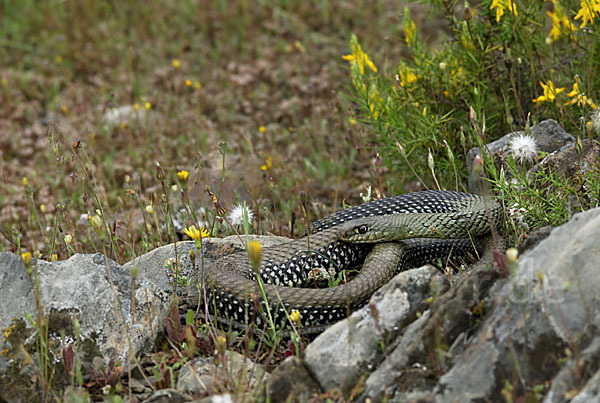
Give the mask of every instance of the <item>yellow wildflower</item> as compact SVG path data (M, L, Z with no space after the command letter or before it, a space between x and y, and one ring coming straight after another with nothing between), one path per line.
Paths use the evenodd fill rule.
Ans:
M139 109L139 105L138 103L134 103L133 107L135 111L138 111Z
M202 85L200 81L196 81L194 85L197 90L201 89Z
M572 89L567 95L568 97L573 98L564 104L567 105L571 105L577 103L578 106L588 105L594 109L598 109L598 106L583 93L580 91L578 83L577 77L573 84Z
M150 110L152 105L151 104L150 102L146 101L144 105L145 105L145 109L148 110Z
M171 63L174 68L177 69L181 67L181 61L178 59L173 59Z
M261 170L266 171L267 171L271 170L272 166L272 158L271 156L267 156L265 160L265 163L261 166Z
M405 8L405 14L403 23L405 36L405 41L409 47L414 46L416 39L416 25L412 19L408 8Z
M305 53L306 49L302 43L300 41L296 40L295 42L294 40L294 47L301 53Z
M103 225L102 220L99 215L93 215L91 218L91 222L94 227L98 229L102 228Z
M348 119L349 124L353 126L356 125L357 121L355 120L357 119L351 118Z
M540 84L544 90L544 94L533 100L534 103L541 102L554 102L557 95L564 91L564 88L555 88L553 83L550 79L547 84L540 82Z
M583 28L590 22L592 25L594 22L594 18L597 18L597 13L600 13L600 0L580 0L580 9L574 19L582 19L582 22L579 28Z
M30 252L23 252L21 255L22 260L26 267L29 267L31 264L32 256Z
M149 214L153 214L154 210L153 211L153 206L150 204L145 207L145 211Z
M260 133L264 134L266 131L266 127L264 125L260 125L258 129Z
M183 183L186 183L188 179L189 175L189 172L185 170L182 170L177 172L177 176L179 180Z
M247 249L250 260L255 270L257 270L260 263L260 261L262 253L262 247L259 241L250 240L248 243Z
M192 83L191 80L187 79L185 82L185 84L187 87L191 87Z
M68 234L64 236L64 240L65 244L69 245L70 243L71 245L72 239L72 235Z
M57 254L53 254L50 256L50 260L53 262L57 261L58 259L58 258Z
M343 56L342 58L358 68L360 75L364 75L365 71L365 65L371 69L375 73L378 71L377 68L366 53L362 49L355 35L352 35L351 40L351 44L352 54Z
M217 350L221 353L223 353L225 350L227 346L227 340L225 336L219 335L221 336L217 336L216 340L216 344Z
M189 227L184 229L184 233L190 237L191 239L196 240L210 236L208 230L204 227L200 227L202 228L198 229L193 225Z
M44 213L46 212L46 205L44 204L40 204L40 206L39 207L41 212Z
M554 12L548 11L547 14L552 20L552 27L549 33L548 37L551 43L557 40L564 34L567 33L573 38L573 32L577 30L576 26L572 24L561 5L555 2L554 5Z
M406 87L408 83L409 84L417 81L418 77L414 74L411 68L407 67L401 67L400 72L399 70L400 80L400 84L402 87Z
M22 185L25 187L29 186L28 185L28 179L25 177L23 177L22 180Z
M300 323L301 317L300 313L298 310L294 310L290 315L290 320L293 322Z
M510 11L516 16L518 15L516 4L513 0L492 0L492 4L490 6L490 10L496 9L496 21L499 22L504 13L506 7Z

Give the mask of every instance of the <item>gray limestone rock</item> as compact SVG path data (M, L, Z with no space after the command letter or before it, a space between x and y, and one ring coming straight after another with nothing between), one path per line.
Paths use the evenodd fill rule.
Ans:
M449 285L447 279L437 270L429 265L421 268L406 271L399 274L373 295L368 305L356 311L348 318L333 325L306 347L304 363L311 373L325 391L338 387L345 395L352 389L360 377L373 371L384 356L383 346L407 324L414 320L417 314L428 306L428 297L445 292Z
M559 374L567 349L579 348L582 336L599 327L600 315L600 277L598 273L600 250L597 245L600 234L600 209L594 209L576 215L566 224L553 230L549 237L540 242L538 246L524 254L518 261L512 277L494 284L491 312L470 342L465 352L455 359L453 367L441 377L435 390L438 401L451 401L465 395L465 385L477 385L467 389L473 399L498 399L502 389L508 381L512 384L514 396L523 396L530 391L521 389L520 385L541 385L558 374L556 389L568 378ZM586 382L587 378L583 377L577 381Z
M301 360L295 356L290 356L283 361L271 374L267 383L267 395L270 401L274 403L292 401L308 401L316 394L320 393L320 387L310 375Z
M182 368L179 374L176 389L182 392L192 394L201 394L212 393L227 390L249 390L265 383L269 378L269 374L263 369L262 365L258 364L238 353L228 350L224 352L224 363L219 355L211 358L196 358L186 363Z

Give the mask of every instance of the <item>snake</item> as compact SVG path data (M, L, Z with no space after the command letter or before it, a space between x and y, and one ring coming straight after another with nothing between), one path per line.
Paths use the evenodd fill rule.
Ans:
M257 327L266 326L268 309L272 321L279 326L287 324L291 312L298 311L303 329L319 332L329 325L347 316L354 310L364 305L372 294L399 272L440 259L450 259L473 263L482 252L481 237L490 232L490 228L501 225L503 214L501 205L494 200L467 193L446 190L434 191L429 190L376 200L340 211L312 223L304 237L275 246L263 248L259 266L254 268L246 251L231 254L215 261L203 269L202 278L206 293L205 305L209 314L234 327L243 328L253 322ZM313 288L319 277L336 278L350 269L356 269L356 275L347 282L326 288ZM259 289L257 277L263 282L264 295Z

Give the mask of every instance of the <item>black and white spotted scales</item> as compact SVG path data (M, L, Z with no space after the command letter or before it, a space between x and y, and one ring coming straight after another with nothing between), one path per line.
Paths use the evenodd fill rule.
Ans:
M362 284L353 284L353 279L347 285L325 289L305 288L314 286L316 273L334 276L346 269L360 265L374 246L370 244L353 244L337 240L337 228L343 223L364 217L405 213L441 213L456 210L456 202L471 198L476 201L480 200L478 196L452 191L423 191L377 200L341 211L311 223L309 236L280 246L264 249L259 274L265 283L271 312L279 324L287 320L283 307L277 305L277 301L281 299L289 312L293 309L299 309L304 326L329 324L346 316L349 311L363 304L369 297L370 293L342 304L339 297L335 297L336 288L357 286L359 295ZM207 279L212 292L208 310L222 318L227 318L235 325L242 326L253 320L259 327L264 322L260 315L256 315L257 291L254 272L249 264L246 252L224 257L209 267ZM406 240L407 247L396 261L396 267L402 270L436 260L456 256L472 262L481 251L478 241L466 240ZM370 281L369 274L358 273L357 282L364 281L361 276ZM328 297L336 302L328 305ZM264 301L260 301L264 312Z

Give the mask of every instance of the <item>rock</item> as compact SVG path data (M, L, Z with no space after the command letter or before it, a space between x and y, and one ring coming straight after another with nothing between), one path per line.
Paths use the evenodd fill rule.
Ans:
M399 274L373 295L368 305L355 312L348 318L333 325L306 347L304 362L309 371L325 390L340 388L343 393L347 395L355 385L360 377L373 371L383 356L382 345L393 336L401 331L404 326L414 320L418 312L427 308L429 296L445 292L449 285L447 279L437 270L429 265L421 268L406 271ZM376 313L377 319L372 315Z
M280 402L297 401L308 401L315 395L320 393L320 389L318 384L310 375L300 359L295 356L290 356L281 363L277 367L271 374L267 383L267 395L270 401L274 403Z
M552 153L575 141L573 136L565 132L563 128L554 120L548 119L532 127L529 132L521 131L510 133L495 141L484 146L488 154L492 156L497 167L504 166L506 172L510 171L506 167L506 161L510 151L510 144L513 138L527 134L535 139L536 147L538 152ZM469 188L472 193L480 193L479 177L473 170L473 161L476 156L483 157L481 149L478 147L469 150L467 157L467 165L469 173Z
M473 311L479 309L482 301L495 281L500 277L498 272L483 264L478 267L463 273L455 282L454 286L434 299L427 310L415 321L408 326L400 337L392 343L381 365L367 378L362 398L377 400L393 396L400 398L406 392L427 394L435 385L439 373L449 366L447 349L451 346L454 351L461 351L460 340L464 339L464 335L477 324L479 315Z
M600 259L600 251L596 245L600 235L600 208L577 214L566 224L553 230L548 238L540 242L536 248L525 253L519 260L513 277L499 282L493 288L493 301L490 313L469 343L465 352L454 360L454 366L441 377L435 389L437 401L461 400L467 392L471 399L492 400L500 399L502 390L507 383L511 385L513 396L524 396L528 390L523 390L522 386L542 385L557 375L554 397L550 396L548 401L563 401L565 389L562 385L569 383L569 374L560 374L562 360L566 359L566 352L579 349L581 337L600 327L600 305L597 291L600 287L597 263ZM592 374L581 373L577 381L582 385ZM592 342L590 353L592 362L596 356L598 347Z
M551 387L544 399L544 403L562 402L567 398L573 398L572 402L578 400L582 402L589 402L594 395L599 400L600 392L600 335L597 335L590 341L584 339L582 344L589 344L585 348L580 351L576 356L572 356L562 367L551 383ZM581 382L581 380L590 378L586 385ZM598 334L598 329L593 329L593 334Z
M181 403L191 401L194 399L190 396L182 393L174 389L161 389L153 393L150 398L144 400L144 403Z
M40 304L48 320L49 348L59 357L65 344L60 333L78 343L76 348L84 362L91 362L96 355L117 359L122 363L126 363L130 346L133 353L150 350L162 326L162 319L168 311L169 296L150 281L143 279L137 283L132 294L132 278L129 271L100 254L77 254L65 261L59 262L33 261L32 265L37 268L39 275ZM3 377L10 372L27 367L18 346L23 343L30 353L35 349L36 337L32 330L31 324L24 320L26 314L31 314L35 321L37 311L34 289L20 257L7 253L0 253L0 286L4 299L13 303L0 305L0 327L7 330L7 343L2 343L2 350L7 349L7 354L0 357L0 390L9 392L13 389L8 387L14 380ZM74 322L75 317L80 323L80 339L75 339ZM133 317L131 299L133 295L136 301Z
M104 124L109 128L123 124L126 124L135 121L143 121L146 117L146 110L143 105L137 109L132 105L124 105L124 106L108 108L104 114L102 118Z
M575 395L571 401L571 403L600 403L600 371L597 371L593 377L588 381L584 388Z
M240 389L245 390L252 389L268 380L269 375L260 364L256 364L251 360L238 353L227 350L224 355L226 361L224 366L219 357L211 358L196 358L190 361L183 366L180 372L176 388L180 391L192 394L202 394L211 393L225 389L238 390Z

